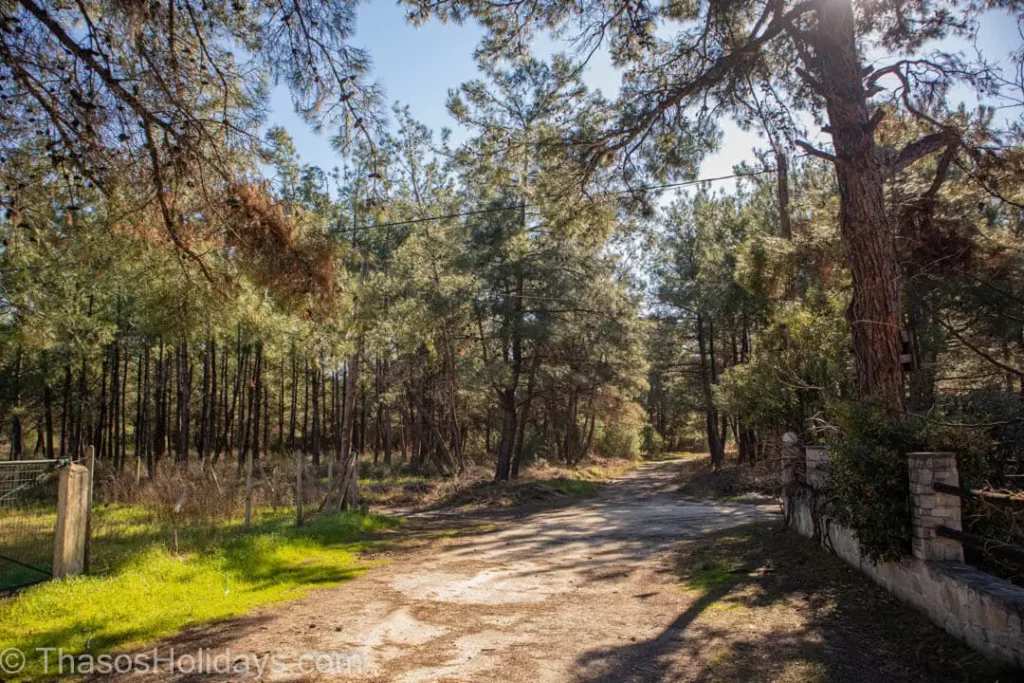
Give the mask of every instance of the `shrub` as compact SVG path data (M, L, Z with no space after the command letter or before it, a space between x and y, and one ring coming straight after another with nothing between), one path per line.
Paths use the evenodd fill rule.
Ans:
M650 458L659 456L664 452L665 446L665 439L652 425L648 424L643 427L642 432L642 450L644 457Z
M641 457L642 435L640 425L628 423L612 423L604 427L597 444L597 450L600 456L607 458L615 458L636 459Z
M921 421L913 419L902 421L894 419L875 407L857 404L835 404L829 407L836 429L828 440L833 469L829 498L832 514L836 521L852 530L866 555L873 561L894 560L908 552L911 533L911 516L909 500L909 480L905 454L926 448Z

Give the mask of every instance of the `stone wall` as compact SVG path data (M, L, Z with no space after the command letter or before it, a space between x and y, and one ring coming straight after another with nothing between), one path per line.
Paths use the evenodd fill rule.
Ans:
M824 493L831 470L826 452L820 447L807 447L806 452L806 474L804 481L794 480L786 488L784 503L787 524L802 535L814 538L850 564L858 568L897 597L925 612L934 623L981 652L1024 669L1024 589L963 563L963 551L960 543L935 535L938 525L960 530L960 501L957 496L935 492L931 485L935 482L958 485L955 457L948 453L916 453L908 455L913 519L913 555L896 562L874 563L862 555L854 533L829 519Z

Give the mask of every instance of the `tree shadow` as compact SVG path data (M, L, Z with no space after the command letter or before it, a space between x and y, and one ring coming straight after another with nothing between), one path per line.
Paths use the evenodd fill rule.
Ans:
M1021 681L1020 675L981 657L930 623L923 615L901 604L858 572L810 542L775 523L740 526L679 544L674 569L684 587L694 596L691 604L656 636L622 646L596 648L577 658L575 680L591 683L615 683L682 680L708 682L784 681L794 683L808 681Z

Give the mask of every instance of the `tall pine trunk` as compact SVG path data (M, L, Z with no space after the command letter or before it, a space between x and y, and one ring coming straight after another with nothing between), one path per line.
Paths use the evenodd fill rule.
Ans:
M840 223L843 244L853 281L853 296L848 312L856 361L858 390L862 399L877 401L897 413L902 412L904 401L902 371L900 361L900 322L898 272L893 235L885 206L883 169L877 155L874 134L875 123L871 120L855 34L855 18L851 0L832 0L819 5L815 46L818 69L824 85L827 115L837 161L834 165L840 196Z

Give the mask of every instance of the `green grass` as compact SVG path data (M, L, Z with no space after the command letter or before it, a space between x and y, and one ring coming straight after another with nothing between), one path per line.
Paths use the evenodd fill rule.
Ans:
M596 493L600 485L623 475L638 466L642 461L624 459L620 459L571 469L566 468L555 477L541 476L537 478L523 480L549 486L571 496L580 497L587 497Z
M560 479L543 480L541 483L548 485L566 494L576 496L589 496L596 492L598 485L594 481L582 479Z
M119 511L128 528L137 530L135 550L127 554L126 547L108 547L110 570L106 573L37 585L0 604L0 641L4 648L17 647L29 656L24 678L31 679L41 676L41 658L34 655L38 648L61 648L67 653L106 653L174 634L185 627L241 615L255 607L300 597L315 587L336 584L356 577L370 565L357 554L371 546L367 535L399 524L392 518L356 513L342 513L319 519L298 530L287 517L268 518L247 534L239 530L220 536L215 545L201 545L198 538L188 538L192 550L175 556L163 545L146 541L154 534L152 527L128 511Z
M718 585L731 583L737 581L736 573L738 569L734 564L723 558L710 558L702 561L689 571L681 572L681 578L685 587L692 590L703 589Z
M392 484L396 485L415 484L423 484L430 483L434 480L422 475L412 475L392 474L378 477L361 477L358 481L360 487L382 484Z

